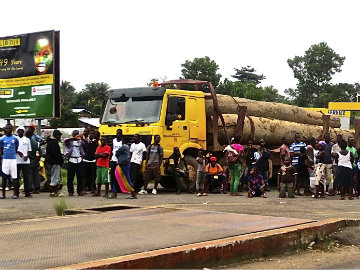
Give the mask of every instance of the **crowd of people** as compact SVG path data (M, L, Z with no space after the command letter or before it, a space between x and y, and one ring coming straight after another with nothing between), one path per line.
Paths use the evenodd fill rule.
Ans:
M165 174L174 178L178 195L182 190L182 183L186 185L186 192L192 193L187 163L179 148L174 146L173 152L168 159L164 159L164 150L160 143L162 138L158 135L154 135L154 142L146 147L137 133L130 140L129 136L123 136L121 128L117 130L115 139L109 141L97 131L85 128L81 135L78 130L74 130L71 137L62 140L62 133L56 128L48 138L43 139L35 133L35 126L31 125L26 132L23 126L18 127L14 136L12 124L6 124L3 135L0 139L0 154L2 158L2 192L0 199L6 199L6 187L14 189L12 199L19 199L20 179L23 180L24 196L30 198L35 194L40 193L40 184L43 180L48 186L51 197L58 197L62 188L61 169L64 165L64 157L67 162L67 190L69 196L74 196L75 191L74 184L75 175L77 180L76 192L79 197L91 192L94 197L102 196L102 185L106 186L103 198L117 198L118 193L130 193L129 199L136 199L138 194L147 194L149 181L155 180L151 193L156 195L161 176L161 166L165 160ZM297 133L292 144L288 138L282 138L283 143L279 150L281 166L277 173L276 184L280 197L310 196L317 198L339 194L342 201L347 195L350 200L359 195L360 183L360 162L353 137L345 141L340 134L333 140L327 132L321 142L309 137L306 143L302 142L301 135ZM266 198L271 185L268 180L272 178L271 161L271 152L266 146L265 140L261 139L257 148L253 146L253 141L249 141L245 147L241 143L241 137L236 135L225 149L226 164L220 165L215 154L209 153L205 154L204 150L199 149L197 155L196 196L206 196L210 193L222 193L240 197L245 189L249 198L261 196ZM143 161L146 161L143 176L144 183L140 186L140 171ZM42 146L47 148L43 158L41 149ZM60 146L62 142L64 146L63 154ZM42 158L46 159L44 164Z
M287 194L290 199L296 196L311 196L314 198L324 198L326 195L331 196L340 195L340 199L344 200L346 195L351 201L355 196L359 198L360 182L360 162L359 157L360 149L356 150L354 138L343 139L342 135L338 134L336 139L330 137L330 133L325 134L323 140L319 141L314 138L308 138L307 143L302 142L300 133L296 133L294 137L294 142L290 144L289 138L282 138L283 145L278 149L281 162L281 166L277 174L277 188L279 192L279 197L284 198ZM239 144L240 138L235 136L231 145L225 147L227 162L231 176L230 189L230 195L239 196L238 187L245 187L248 192L248 197L261 196L266 197L266 191L269 191L269 166L270 152L265 146L265 140L259 140L259 148L254 148L251 140L245 149Z

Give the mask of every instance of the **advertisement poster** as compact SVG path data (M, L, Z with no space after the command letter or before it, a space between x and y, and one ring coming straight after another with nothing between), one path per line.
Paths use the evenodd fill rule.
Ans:
M59 115L57 106L59 95L58 62L58 36L55 31L47 31L45 32L40 32L0 38L0 118L51 118Z

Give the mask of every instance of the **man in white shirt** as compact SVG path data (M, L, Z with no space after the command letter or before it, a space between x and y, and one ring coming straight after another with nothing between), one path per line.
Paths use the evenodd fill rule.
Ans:
M64 140L65 148L65 155L68 160L68 166L67 185L69 196L74 196L74 179L76 174L77 182L77 190L78 196L84 196L84 180L83 163L83 159L85 155L85 144L81 135L79 135L79 130L74 130L72 133L72 137Z
M111 191L113 192L112 196L109 197L111 198L115 198L117 197L116 193L121 193L121 190L117 180L115 176L115 170L118 163L118 161L116 155L117 150L121 147L123 143L122 140L123 134L122 136L122 131L121 129L117 129L116 136L117 137L113 139L112 144L112 157L110 161L110 172Z
M143 160L144 152L146 152L146 148L145 144L140 141L140 136L139 134L135 134L133 138L134 144L133 142L130 149L131 155L131 173L130 171L131 176L131 180L133 184L133 185L135 189L138 182L139 172Z
M17 161L18 176L19 176L21 171L23 176L24 182L24 187L25 197L31 198L32 197L31 192L31 188L29 180L30 168L30 162L29 155L32 150L31 147L31 143L29 139L25 136L24 135L25 129L23 126L19 126L17 129L19 144L16 157Z

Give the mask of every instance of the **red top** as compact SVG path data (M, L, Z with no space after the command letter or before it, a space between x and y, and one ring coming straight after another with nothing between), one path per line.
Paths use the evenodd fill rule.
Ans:
M107 153L108 155L108 157L106 158L101 157L97 159L96 165L100 167L105 167L109 168L109 163L111 152L111 148L107 145L103 146L103 147L101 146L97 147L95 154L102 153Z

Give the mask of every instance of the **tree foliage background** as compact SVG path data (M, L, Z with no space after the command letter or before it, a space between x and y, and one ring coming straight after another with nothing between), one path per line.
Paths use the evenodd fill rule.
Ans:
M109 89L109 84L101 82L99 83L92 83L86 84L84 88L80 92L76 92L76 89L72 86L70 82L66 81L62 81L60 87L60 96L61 114L61 118L54 118L50 120L50 125L52 128L65 127L79 127L78 117L77 113L72 112L72 109L84 109L90 112L93 117L100 117L103 101L105 101L107 97L106 91Z
M294 76L298 81L297 88L285 90L285 93L292 97L292 101L298 106L317 107L322 107L327 108L329 102L334 101L351 101L353 97L358 91L358 85L356 84L352 85L347 83L342 83L334 85L331 83L334 74L341 72L341 68L345 60L345 57L338 55L326 42L321 42L321 43L313 45L307 50L303 56L296 56L293 58L287 60L288 65L293 70Z

